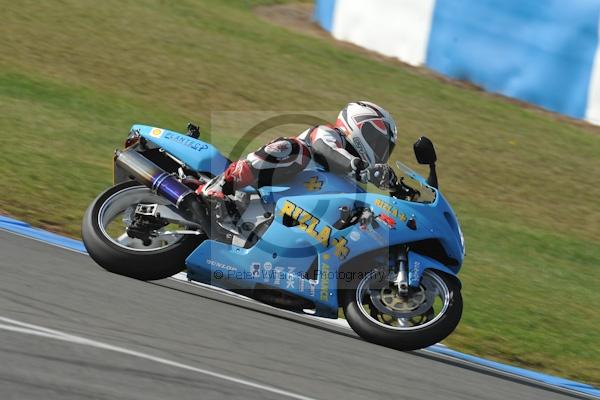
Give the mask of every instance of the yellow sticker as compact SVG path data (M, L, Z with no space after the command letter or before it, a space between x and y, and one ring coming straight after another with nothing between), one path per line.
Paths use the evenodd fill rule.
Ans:
M322 266L322 275L320 281L321 282L320 299L322 301L327 301L329 297L329 286L328 288L329 280L329 268L330 268L328 264L323 263Z
M151 136L155 138L160 138L162 135L164 131L163 129L155 128L153 128L150 133L150 137Z
M320 223L320 220L310 213L290 201L286 201L283 205L279 213L283 217L288 217L297 222L297 227L305 232L326 247L330 245L329 241L331 234L332 228L326 225L319 230L318 227Z
M311 178L306 182L304 184L308 191L316 191L321 190L322 187L324 182L319 180L317 176L315 176Z
M346 245L348 242L343 236L338 239L333 239L333 245L335 248L335 255L341 260L345 259L348 255L350 251L349 249Z
M399 217L402 221L406 221L406 216L404 213L400 214L398 208L395 207L391 204L380 199L376 199L374 203L378 207L389 213L393 216L398 218Z

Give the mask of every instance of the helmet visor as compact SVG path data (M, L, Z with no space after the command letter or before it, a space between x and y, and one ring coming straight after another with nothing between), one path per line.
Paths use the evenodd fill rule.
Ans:
M385 134L370 122L367 122L362 126L361 131L362 135L366 142L373 151L375 156L375 163L386 163L396 144L390 140L392 137L391 132L391 128L388 123L385 123L387 132Z

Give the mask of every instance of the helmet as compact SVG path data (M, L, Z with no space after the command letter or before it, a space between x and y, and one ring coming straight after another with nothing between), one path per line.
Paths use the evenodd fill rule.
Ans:
M384 109L373 103L362 101L350 103L341 111L336 122L335 127L341 130L360 158L365 162L371 165L379 163L386 163L395 145L397 137L397 130L395 122L391 115Z

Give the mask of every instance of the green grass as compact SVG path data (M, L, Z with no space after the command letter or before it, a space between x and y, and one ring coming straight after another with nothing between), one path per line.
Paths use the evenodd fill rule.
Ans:
M211 111L308 110L336 110L352 99L368 99L387 107L397 119L401 136L396 156L412 163L411 144L422 133L437 143L441 187L462 219L468 253L463 272L465 307L464 320L446 343L459 350L600 385L600 326L598 314L600 299L600 130L519 105L498 97L444 83L419 70L373 60L323 40L287 31L253 16L250 5L273 1L111 0L1 1L0 44L0 210L39 225L77 237L81 217L88 203L112 181L112 151L121 145L132 122L139 122L182 130L189 119L209 128ZM228 151L242 132L220 133L214 141Z

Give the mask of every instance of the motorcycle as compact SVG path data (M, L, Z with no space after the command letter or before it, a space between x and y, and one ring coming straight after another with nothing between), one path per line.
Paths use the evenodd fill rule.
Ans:
M338 318L340 306L349 325L365 340L400 350L413 350L429 346L446 338L458 325L462 311L461 284L457 276L465 254L464 240L456 215L438 189L435 150L430 140L423 136L413 145L417 161L429 167L429 177L425 179L402 163L396 163L400 173L387 194L369 193L349 177L332 174L315 164L298 174L291 180L257 188L248 187L238 191L226 202L210 202L197 195L194 189L223 172L230 163L214 146L200 139L198 128L190 123L187 134L144 125L133 125L123 149L115 152L114 186L99 195L86 210L82 227L83 242L91 257L107 271L142 280L159 280L186 270L188 279L238 292L268 304L294 311L329 318Z

